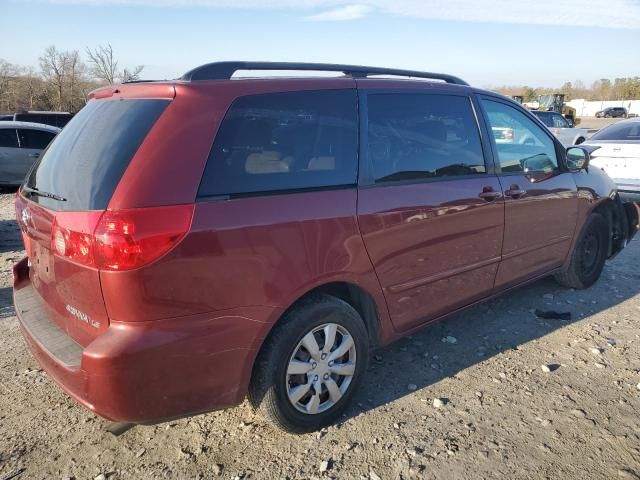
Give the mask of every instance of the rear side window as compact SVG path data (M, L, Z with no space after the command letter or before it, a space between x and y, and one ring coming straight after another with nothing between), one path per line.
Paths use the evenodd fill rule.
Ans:
M357 177L357 96L355 90L326 90L264 94L241 97L232 104L221 125L208 160L199 191L200 197L225 195L238 196L260 193L354 185Z
M428 94L373 94L368 97L368 141L369 161L375 182L381 182L443 177L486 173L478 126L474 116L469 98L461 96Z
M607 140L636 141L640 140L640 122L636 121L631 122L626 121L610 125L594 134L589 140L591 142L596 141Z
M547 112L533 112L534 115L546 126L550 128L554 127L554 121L551 114Z
M115 188L133 156L152 126L168 104L169 100L147 99L113 100L91 101L76 115L49 146L28 177L27 186L68 199L63 201L33 195L30 199L57 210L101 210L106 208Z
M7 128L0 128L0 148L4 147L5 148L18 148L18 141L15 129Z
M21 148L42 150L52 141L55 136L55 133L40 130L28 129L18 129L18 136L20 140L20 144Z

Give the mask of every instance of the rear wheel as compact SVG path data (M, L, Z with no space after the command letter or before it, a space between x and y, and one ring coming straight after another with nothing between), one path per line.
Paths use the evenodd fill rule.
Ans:
M607 236L608 228L607 222L603 216L597 213L593 213L589 217L579 239L574 248L568 269L555 275L555 279L562 285L573 288L581 289L589 287L595 283L600 276L604 266L607 254L608 240Z
M249 399L254 408L263 416L283 430L294 433L304 433L316 430L335 422L347 407L366 369L368 360L368 337L363 321L353 307L341 300L325 294L315 294L303 300L289 312L274 329L262 348L255 365L249 389Z

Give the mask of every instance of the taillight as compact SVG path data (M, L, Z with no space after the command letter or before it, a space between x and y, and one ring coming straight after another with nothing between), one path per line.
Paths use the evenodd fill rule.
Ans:
M52 228L51 249L55 254L80 264L103 270L119 271L138 268L152 262L166 253L182 239L190 228L194 205L178 205L174 206L99 212L63 212L57 214Z
M140 267L151 262L168 252L186 233L189 229L193 213L193 205L179 205L177 206L148 208L118 211L106 211L102 217L95 231L95 252L98 268L106 270L126 270Z
M95 267L93 248L93 233L101 217L103 212L97 211L90 211L88 212L58 212L55 216L51 232L51 250L57 255L86 266Z

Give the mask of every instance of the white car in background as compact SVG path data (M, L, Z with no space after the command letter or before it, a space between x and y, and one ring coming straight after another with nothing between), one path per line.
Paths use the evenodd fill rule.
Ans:
M570 124L568 120L560 114L555 112L531 110L531 113L535 115L558 139L562 144L566 147L583 143L588 138L588 130L583 128L577 128Z
M604 170L617 184L620 196L622 200L640 202L640 118L632 118L612 124L594 134L585 144L598 147L591 155L590 165L594 165Z

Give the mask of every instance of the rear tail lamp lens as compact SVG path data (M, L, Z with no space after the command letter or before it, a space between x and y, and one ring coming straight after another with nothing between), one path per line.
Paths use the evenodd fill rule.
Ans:
M106 211L98 225L95 231L95 251L98 268L108 270L124 270L136 268L148 264L166 253L185 235L190 226L193 213L193 205L180 205L169 207L138 209L125 211Z
M175 206L99 212L64 212L57 215L52 229L51 248L58 256L66 258L74 262L103 270L120 271L138 268L148 264L165 254L175 246L189 230L193 213L194 205L179 205Z

